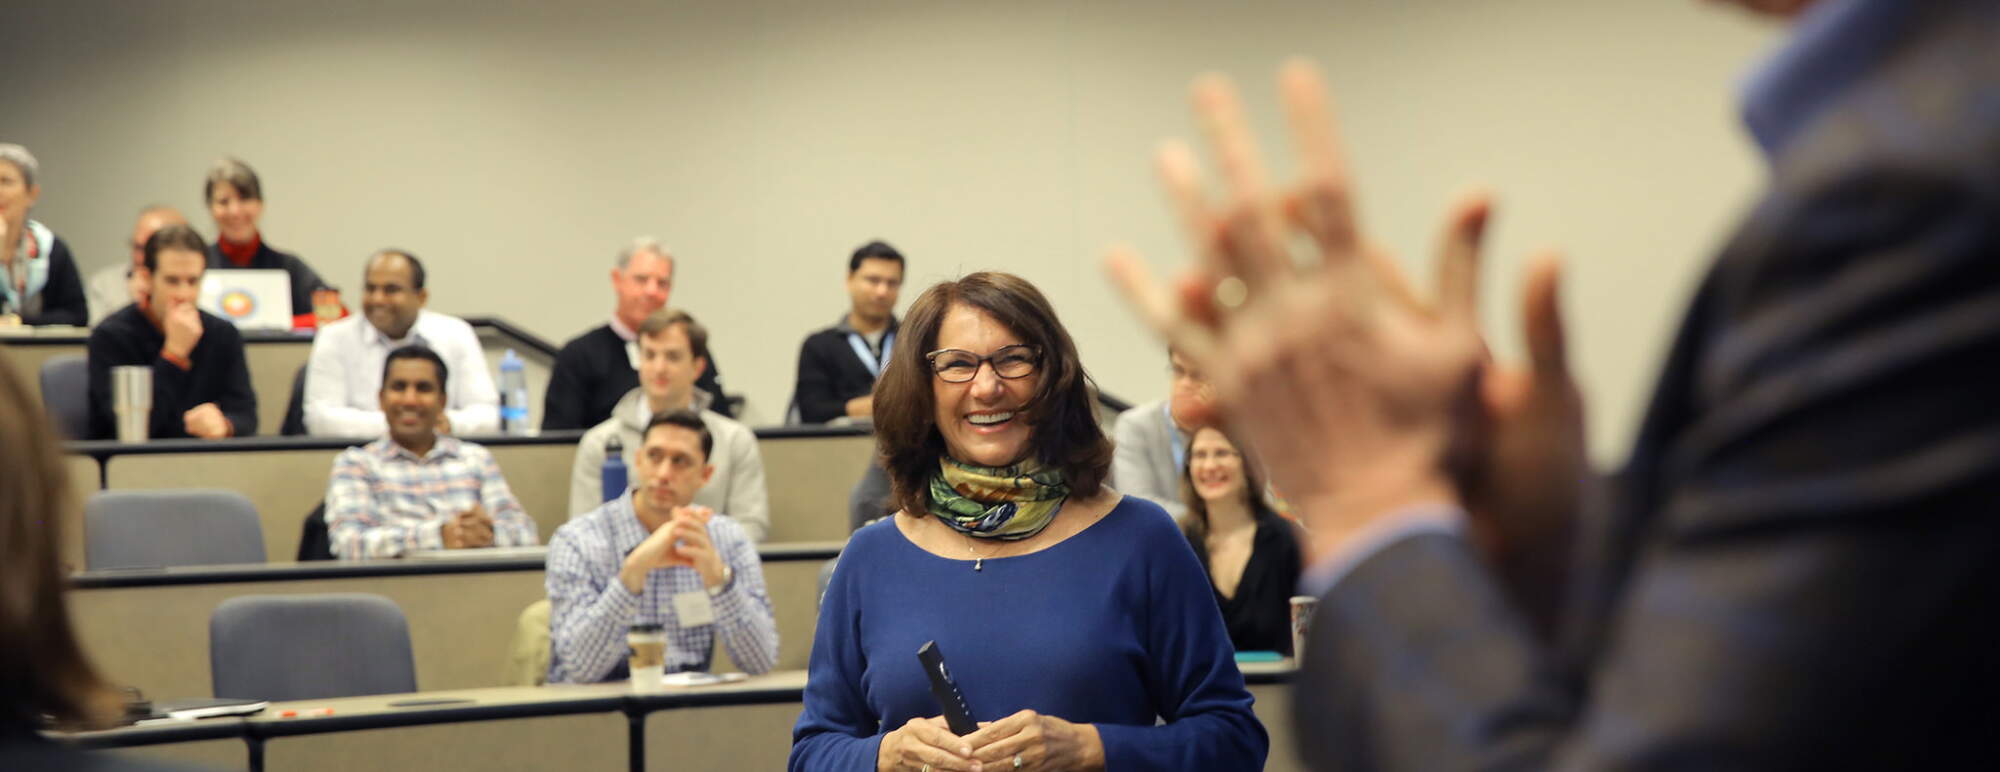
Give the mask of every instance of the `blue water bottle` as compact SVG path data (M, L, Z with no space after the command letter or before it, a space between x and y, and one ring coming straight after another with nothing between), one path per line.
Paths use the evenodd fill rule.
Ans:
M503 433L514 436L527 436L532 432L528 422L529 408L524 363L512 348L505 351L499 367L500 374L499 385Z
M614 434L605 444L605 456L601 471L603 501L610 501L623 495L628 486L628 478L627 467L622 457L622 441Z

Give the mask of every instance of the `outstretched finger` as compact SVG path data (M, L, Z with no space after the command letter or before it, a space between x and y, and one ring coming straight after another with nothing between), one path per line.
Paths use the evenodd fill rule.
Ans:
M1166 140L1161 143L1155 155L1155 165L1174 212L1197 256L1206 264L1215 264L1221 240L1220 225L1210 201L1200 163L1192 149L1179 140Z
M1450 208L1439 238L1438 271L1438 300L1442 314L1451 319L1473 325L1477 325L1479 267L1485 231L1491 210L1491 195L1482 189L1474 189L1459 195Z
M1293 59L1280 68L1280 92L1295 145L1305 171L1291 207L1292 218L1308 231L1321 248L1324 258L1338 259L1355 256L1362 245L1354 203L1350 176L1327 88L1317 68L1305 59Z
M1561 318L1559 288L1562 261L1559 253L1551 249L1538 252L1531 259L1524 295L1524 330L1535 378L1539 380L1552 379L1567 379L1569 375L1566 350L1566 335Z
M1143 260L1130 247L1116 246L1107 254L1105 265L1110 278L1136 315L1185 355L1206 368L1213 359L1217 348L1216 335L1184 310L1182 301L1157 281Z
M1281 214L1272 195L1262 161L1235 88L1227 78L1212 74L1199 77L1193 87L1194 106L1199 122L1215 150L1220 168L1231 194L1222 216L1226 236L1219 254L1218 274L1236 276L1254 287L1288 276L1291 266L1284 249L1285 242Z

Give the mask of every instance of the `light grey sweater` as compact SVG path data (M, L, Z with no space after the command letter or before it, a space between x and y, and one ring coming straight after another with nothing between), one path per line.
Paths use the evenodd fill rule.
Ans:
M707 409L708 395L697 390L695 402L714 442L709 461L715 468L714 476L696 495L692 502L733 517L754 542L762 542L771 527L765 473L754 432L742 424ZM644 397L642 389L634 389L619 400L610 418L585 432L575 455L570 496L570 518L575 518L602 505L602 469L607 441L616 435L621 443L629 478L637 476L634 460L641 441L640 402Z

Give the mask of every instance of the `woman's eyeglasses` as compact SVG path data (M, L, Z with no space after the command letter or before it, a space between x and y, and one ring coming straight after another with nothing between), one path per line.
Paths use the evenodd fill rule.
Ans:
M941 380L951 383L969 382L975 378L982 364L990 363L996 375L1004 379L1018 379L1032 374L1036 371L1040 358L1039 347L1026 344L1016 344L1003 347L988 356L981 356L961 349L943 349L924 355L934 372Z

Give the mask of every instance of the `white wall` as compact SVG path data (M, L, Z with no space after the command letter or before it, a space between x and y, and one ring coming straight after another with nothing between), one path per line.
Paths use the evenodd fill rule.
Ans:
M1011 3L569 2L135 2L71 0L11 10L0 140L28 144L45 167L40 217L70 240L87 270L119 260L135 209L156 199L180 206L211 234L198 191L207 162L226 153L249 160L266 182L266 239L303 256L353 296L365 255L398 244L427 259L437 310L505 316L557 341L601 322L610 309L606 270L629 236L656 233L683 258L674 298L710 325L727 380L773 418L789 395L798 340L842 311L844 254L865 239L886 237L913 258L907 302L931 280L992 267L1025 274L1051 295L1104 388L1137 401L1163 392L1164 354L1125 313L1097 266L1104 245L1128 240L1164 265L1185 260L1150 172L1149 151L1160 136L1190 133L1184 85L1211 68L1242 78L1267 138L1281 140L1269 75L1288 53L1320 58L1338 90L1371 224L1420 266L1441 204L1462 184L1483 180L1501 193L1488 311L1502 355L1518 352L1514 306L1519 260L1532 246L1564 244L1572 256L1568 304L1601 459L1620 458L1685 295L1761 174L1735 119L1733 88L1774 32L1692 2L1365 0L1255 3L1019 0Z

